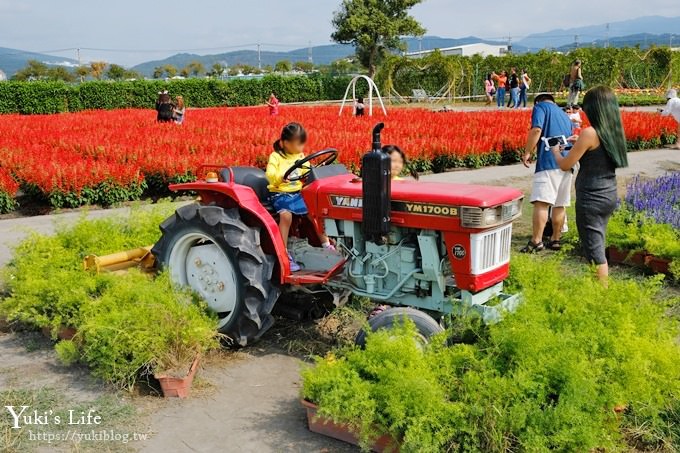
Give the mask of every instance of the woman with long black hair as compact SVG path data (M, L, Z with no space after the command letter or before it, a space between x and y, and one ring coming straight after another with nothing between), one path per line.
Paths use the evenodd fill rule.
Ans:
M559 145L552 148L555 159L562 170L567 171L580 162L580 167L576 181L576 221L583 252L587 260L596 265L598 278L604 282L608 278L608 266L605 254L605 235L608 222L617 205L617 193L616 168L628 167L627 148L618 102L614 93L609 87L599 86L587 91L583 101L583 110L587 116L591 126L583 130L566 157L562 157Z

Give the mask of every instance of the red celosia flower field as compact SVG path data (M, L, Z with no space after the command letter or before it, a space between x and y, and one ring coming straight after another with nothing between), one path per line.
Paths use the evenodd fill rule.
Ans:
M147 110L98 111L42 116L0 115L0 190L13 195L18 181L27 193L57 206L75 206L88 203L107 204L139 197L147 190L160 190L168 181L186 179L203 163L234 165L263 165L271 151L271 145L285 123L296 120L305 126L309 133L308 152L328 147L338 148L342 162L356 168L362 154L371 146L370 130L378 120L386 123L382 141L401 145L418 169L440 171L450 167L495 164L513 159L517 150L523 147L530 118L530 111L492 111L441 113L418 109L391 109L388 116L356 118L349 115L338 117L338 107L284 107L280 116L271 118L263 107L188 110L184 126L155 123L155 112ZM674 120L649 113L623 112L625 129L632 149L659 146L671 137L675 128Z

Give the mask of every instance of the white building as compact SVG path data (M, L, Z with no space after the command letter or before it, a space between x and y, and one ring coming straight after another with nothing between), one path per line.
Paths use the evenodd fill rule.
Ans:
M495 45L483 43L473 43L470 44L453 47L420 51L406 53L406 56L412 58L421 58L437 50L439 50L445 56L451 55L470 56L479 54L483 57L490 56L502 56L508 53L508 45Z

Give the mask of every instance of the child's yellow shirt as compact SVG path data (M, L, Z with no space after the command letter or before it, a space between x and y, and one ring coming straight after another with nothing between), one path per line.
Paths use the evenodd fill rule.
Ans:
M269 183L268 188L270 192L279 193L294 193L302 190L302 181L288 182L283 180L285 173L294 165L296 161L303 159L305 157L303 153L295 154L288 154L284 152L274 152L270 155L266 170L266 176ZM296 176L297 173L303 170L298 170L289 176Z

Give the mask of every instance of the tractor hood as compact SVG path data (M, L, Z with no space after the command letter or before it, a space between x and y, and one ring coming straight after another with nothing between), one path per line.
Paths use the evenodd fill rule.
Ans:
M410 202L459 207L464 206L486 208L500 205L522 197L523 193L517 189L504 187L447 183L422 182L414 181L394 181L391 186L391 197L393 202ZM326 197L330 205L348 207L361 207L357 205L362 197L362 184L361 179L350 175L340 175L319 180L312 184L316 190L318 201Z

